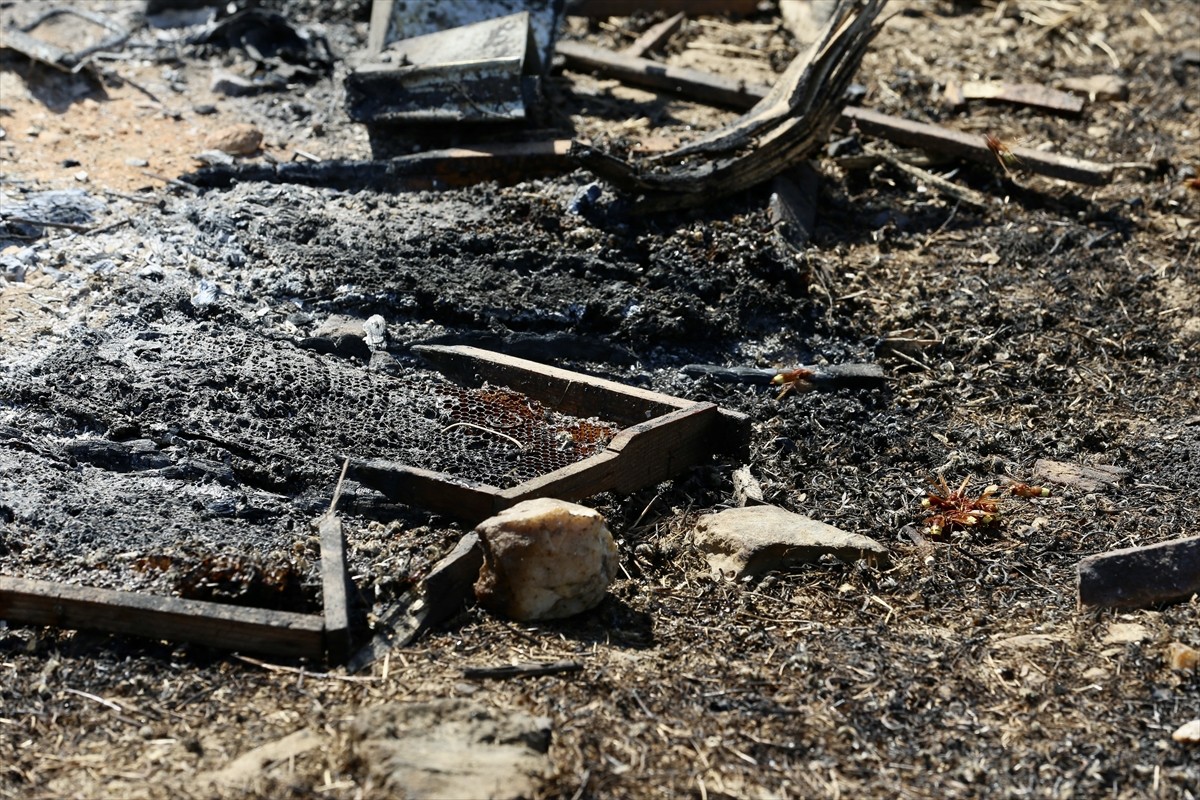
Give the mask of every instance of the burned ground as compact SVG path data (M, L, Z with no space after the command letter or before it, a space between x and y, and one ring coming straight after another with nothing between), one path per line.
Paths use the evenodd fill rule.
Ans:
M1111 185L1091 189L975 164L936 167L996 200L986 210L957 205L891 167L824 158L814 241L801 256L779 244L763 188L690 212L643 216L610 190L582 215L570 210L588 173L443 192L393 194L254 183L197 193L144 176L131 157L173 177L191 168L204 130L250 118L267 133L266 151L286 158L293 147L328 157L367 156L367 138L339 108L340 74L266 98L224 98L206 115L208 60L234 57L181 49L112 65L158 98L157 105L131 85L83 86L8 54L0 64L6 208L48 190L85 189L90 232L5 226L0 317L0 574L300 608L320 604L316 541L307 524L328 505L343 454L393 454L401 448L396 393L432 377L410 348L423 342L476 344L743 412L753 420L749 465L769 502L886 543L890 565L823 563L736 584L713 579L689 536L697 516L732 504L734 461L719 460L632 495L594 497L619 541L623 573L600 608L574 620L526 627L471 610L359 676L275 670L203 648L9 624L0 631L0 797L245 795L197 780L255 746L310 726L328 745L260 774L250 790L256 796L377 796L348 736L353 716L384 701L461 697L550 717L554 737L542 797L1196 797L1200 780L1195 750L1169 736L1200 709L1198 675L1167 668L1168 642L1200 646L1197 602L1125 613L1077 608L1074 570L1083 556L1193 534L1200 439L1199 194L1183 186L1200 162L1195 105L1200 69L1181 55L1198 44L1200 21L1189 4L1059 3L1072 13L1052 26L1053 4L1025 0L1000 6L900 3L859 71L870 107L1122 166ZM352 485L344 498L354 581L381 602L396 597L461 536L460 526ZM633 138L725 123L732 114L568 71L551 79L558 114L579 135ZM937 474L976 493L989 484L1031 480L1038 459L1124 467L1126 480L1098 490L1053 485L1050 498L1005 498L999 525L939 539L924 537L920 502ZM1044 83L1111 72L1128 80L1129 99L1089 102L1079 120L978 102L952 112L939 101L945 81L977 78ZM769 7L744 20L689 20L666 56L758 76L787 62L743 53L794 46ZM788 393L683 376L689 362L770 367L877 360L891 375L887 390ZM322 22L335 50L363 44L365 4L283 6L296 22ZM581 673L487 682L466 681L463 667L558 659L581 661ZM619 47L661 14L593 23L571 20L569 35ZM362 322L377 313L389 324L386 347L362 344Z

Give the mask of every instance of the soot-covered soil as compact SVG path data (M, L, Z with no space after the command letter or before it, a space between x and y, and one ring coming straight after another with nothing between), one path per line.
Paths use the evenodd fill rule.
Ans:
M251 119L268 133L268 152L366 156L366 138L337 104L342 73L265 98L223 98L201 116L213 54L177 48L113 67L160 99L155 107L131 84L87 88L6 54L0 65L6 208L53 189L93 232L4 224L0 292L0 574L312 611L320 602L317 542L307 523L328 506L343 454L395 454L405 435L398 409L430 379L411 346L428 342L478 345L740 411L752 418L749 467L768 502L885 543L890 565L823 563L736 584L714 579L689 538L697 516L732 505L734 461L716 461L629 496L593 497L619 541L622 574L599 609L567 622L518 626L473 609L355 677L295 663L273 668L202 648L0 623L0 797L387 796L349 740L351 719L379 703L457 697L549 717L553 737L539 797L1197 797L1198 752L1170 734L1200 713L1200 677L1167 666L1168 643L1200 647L1199 602L1122 613L1077 608L1074 566L1087 555L1194 534L1200 437L1199 194L1184 185L1200 163L1196 124L1198 16L1188 3L1021 3L899 3L860 71L870 107L1122 166L1111 185L1091 189L954 161L935 169L996 199L986 210L956 204L894 169L823 157L815 238L803 254L780 244L761 189L694 212L644 217L611 195L582 215L569 210L589 174L438 193L388 194L257 184L195 194L146 176L126 160L179 174L188 152L149 151L229 122ZM355 583L382 604L398 596L463 533L455 524L350 484L343 498ZM561 134L634 138L722 124L731 115L568 71L551 78ZM925 533L920 503L935 475L971 490L1033 478L1038 459L1126 469L1126 479L1098 490L1054 484L1049 498L1005 498L998 525L937 538ZM691 19L667 49L666 60L760 75L783 67L793 44L767 2L748 20ZM1126 79L1129 99L1089 103L1078 120L981 102L952 112L939 99L948 79L1044 82L1097 74ZM687 363L774 367L877 361L891 376L886 390L787 393L681 375ZM308 726L323 745L252 773L244 787L202 780L246 751ZM296 22L321 23L336 50L365 42L365 3L282 5ZM561 659L581 661L582 672L481 683L463 678L463 667ZM571 19L568 34L617 47L663 16L646 14L591 24ZM387 321L387 343L368 348L362 323L375 314Z

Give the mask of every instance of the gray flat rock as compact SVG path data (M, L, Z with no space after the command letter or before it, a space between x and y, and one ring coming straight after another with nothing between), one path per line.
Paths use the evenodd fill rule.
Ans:
M1081 606L1140 608L1167 603L1184 601L1200 591L1200 535L1147 546L1127 548L1084 558L1078 563L1078 599Z
M715 575L738 579L774 570L784 570L800 564L812 563L829 554L846 561L869 558L887 561L887 549L869 537L844 531L828 524L770 505L729 509L702 517L694 530L694 543L705 555Z
M518 711L507 711L460 698L418 703L391 703L372 707L356 717L350 726L350 741L371 790L411 800L457 800L463 797L483 800L512 800L533 795L549 763L546 755L551 740L550 720Z

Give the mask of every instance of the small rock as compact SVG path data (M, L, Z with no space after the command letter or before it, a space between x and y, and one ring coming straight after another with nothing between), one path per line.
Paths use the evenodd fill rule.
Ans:
M1101 644L1112 644L1139 643L1145 641L1151 637L1150 630L1143 625L1135 623L1112 623L1101 639Z
M263 133L251 124L241 123L217 130L210 134L205 141L205 146L209 149L217 150L233 155L250 155L258 151L263 141Z
M1179 727L1172 735L1172 739L1177 742L1188 744L1195 744L1200 743L1200 719L1195 719Z
M769 505L729 509L702 517L694 530L694 543L705 554L714 575L738 578L760 574L768 571L785 569L799 564L816 562L824 555L830 554L847 561L870 557L887 560L887 548L868 537L843 531L833 526Z
M1114 487L1129 475L1129 471L1125 468L1109 465L1101 465L1093 466L1040 459L1034 463L1033 476L1037 481L1073 486L1088 492Z
M216 149L212 149L193 154L191 158L207 166L225 166L232 165L235 160L230 154Z
M273 73L261 79L249 79L228 72L216 71L213 75L210 86L211 90L215 93L231 97L238 96L250 96L266 92L281 90L287 88L287 80Z
M215 105L206 103L199 104L196 104L193 108L194 113L201 116L208 116L216 113L217 109Z
M534 796L539 783L538 778L546 772L551 734L550 720L515 710L506 710L464 698L453 698L416 703L391 703L367 709L352 720L348 739L357 763L366 772L365 779L383 790L386 796L437 799L477 798L491 800L510 800Z
M1083 558L1078 565L1078 601L1082 605L1129 608L1137 608L1185 600L1200 591L1200 535L1142 547L1128 548Z
M232 787L250 785L281 764L285 765L297 756L321 746L323 742L322 738L310 728L304 728L282 738L252 749L235 759L222 769L200 774L200 783L215 784Z
M592 509L550 498L540 498L522 502L480 523L475 529L483 542L484 563L474 588L477 601L488 609L519 621L563 618L588 610L601 602L617 570L617 552L615 544L602 516Z
M148 167L149 163L147 159L131 157L124 160L126 165L132 167Z
M375 314L368 318L362 325L365 336L365 341L368 346L372 348L380 348L387 342L387 324L385 318L378 314Z
M1105 102L1127 99L1129 90L1127 82L1116 75L1096 75L1084 78L1068 78L1060 82L1059 87L1064 90L1076 94L1087 96L1092 103L1098 101Z
M1171 642L1167 648L1167 659L1170 669L1180 671L1194 671L1200 663L1200 651L1180 642Z

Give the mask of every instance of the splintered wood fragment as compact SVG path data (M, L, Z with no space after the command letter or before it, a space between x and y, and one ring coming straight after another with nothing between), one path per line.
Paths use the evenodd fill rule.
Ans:
M1130 473L1127 469L1111 465L1090 466L1081 464L1040 459L1034 463L1033 474L1036 481L1072 486L1090 492L1114 487Z
M790 172L776 176L772 182L772 192L768 206L775 235L792 250L802 251L811 239L815 228L817 199L820 183L820 176L810 163L803 163Z
M1063 114L1077 115L1083 110L1084 99L1074 94L1045 87L1038 84L1020 84L968 81L961 85L961 95L965 100L983 99L1029 106Z
M564 660L551 662L532 662L507 665L491 666L463 667L463 676L470 679L504 679L516 677L532 677L557 674L581 672L584 664L576 661Z
M839 0L819 39L811 47L796 57L765 96L737 120L686 145L640 163L632 163L597 148L581 145L571 149L581 165L633 196L639 211L649 212L694 207L757 185L809 159L823 145L845 101L845 94L867 48L881 26L877 19L885 0ZM646 67L642 75L662 73L664 66Z
M350 580L347 572L345 551L346 545L342 521L332 510L318 520L321 555L324 620L327 656L330 663L343 663L350 654L352 629L350 620L349 585Z
M1186 600L1200 592L1200 536L1147 546L1129 548L1087 557L1078 563L1078 598L1080 605L1125 608L1139 608Z
M659 50L680 28L686 17L685 12L681 11L666 19L652 26L645 31L631 44L621 51L625 55L637 58L644 57L647 53Z
M193 643L217 648L290 657L320 658L322 654L324 621L322 616L244 607L172 597L165 597L9 577L0 577L0 618L12 623L95 630L150 638Z
M376 627L377 632L372 641L352 658L346 668L352 673L360 671L394 647L406 646L426 631L454 616L473 598L473 587L483 563L483 549L478 534L471 532L462 537L453 551L438 562L430 571L417 590L402 597L381 617Z

